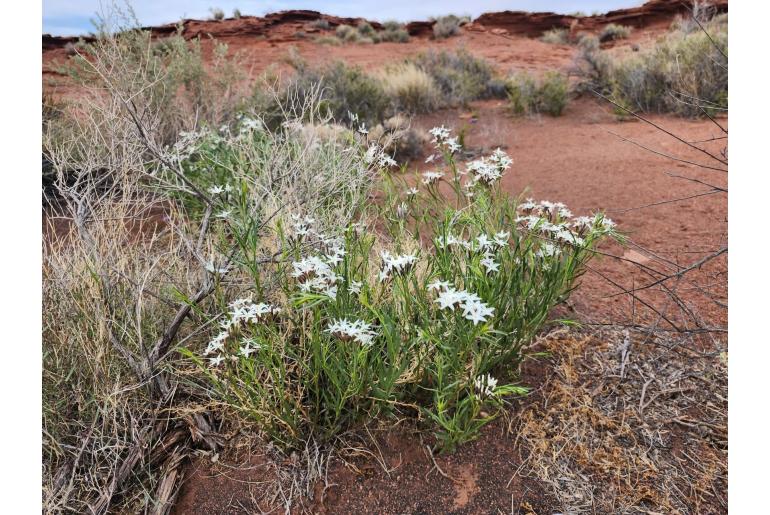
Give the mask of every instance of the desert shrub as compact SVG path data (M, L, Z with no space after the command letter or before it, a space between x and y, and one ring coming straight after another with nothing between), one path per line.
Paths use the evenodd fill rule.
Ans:
M392 107L397 111L415 114L431 112L439 107L442 103L441 92L430 75L422 69L411 63L403 63L385 69L379 76L386 95L390 98Z
M555 28L544 32L540 38L540 40L546 43L552 44L556 44L565 45L569 44L569 32L567 29L559 28Z
M339 38L335 36L330 36L320 36L314 39L316 42L320 44L326 45L339 46L343 44L343 41Z
M417 409L426 426L433 429L442 449L451 450L459 443L475 438L480 428L499 414L506 396L527 392L505 370L515 370L525 357L524 350L544 324L552 307L566 297L595 245L614 231L612 222L600 215L574 218L563 204L529 201L518 204L499 190L499 179L512 162L502 151L470 163L464 185L453 156L458 144L443 127L432 131L443 158L443 170L424 174L422 189L395 180L387 187L383 211L359 211L352 225L341 219L331 226L301 212L274 227L281 244L279 260L261 267L242 266L251 277L246 292L218 296L219 309L206 322L211 339L205 348L190 348L187 354L205 376L213 394L256 422L269 439L284 448L298 448L309 440L326 442L350 428L409 406L413 415ZM220 197L228 216L222 226L234 242L250 241L245 231L253 225L249 187L233 185L234 195ZM364 163L393 164L376 146L358 154ZM453 195L449 200L438 191L446 173ZM200 166L216 166L224 158L205 159ZM377 220L386 227L374 232L368 224ZM250 253L252 246L247 242L243 253Z
M583 78L583 88L599 91L611 97L626 109L633 111L652 112L671 112L686 116L701 116L705 111L712 114L727 108L728 75L727 50L727 27L720 18L704 24L705 31L687 32L683 30L673 30L658 40L652 47L635 53L631 56L613 60L607 53L600 50L594 40L587 40L581 51L581 58L578 69Z
M329 30L330 28L330 24L327 19L320 18L315 20L314 20L310 23L311 27L323 30Z
M173 143L180 131L193 130L199 123L222 124L233 118L241 108L246 94L243 71L238 56L230 56L227 45L216 43L213 49L213 59L205 64L199 39L185 40L180 31L169 37L153 42L150 32L136 29L136 22L128 18L120 21L125 24L112 32L103 24L94 41L82 43L80 53L67 61L63 70L89 98L98 97L106 87L120 94L120 98L133 100L140 108L158 115L159 130L165 143Z
M383 23L383 29L378 34L380 42L392 42L405 43L409 41L410 37L405 25L396 21L387 21Z
M541 79L537 80L525 73L521 73L512 77L509 84L509 98L512 109L515 114L535 114L544 113L553 116L560 116L568 100L568 83L565 76L557 72L550 71L545 73Z
M446 103L453 105L460 104L466 104L470 101L481 98L488 98L502 93L492 67L485 60L478 58L463 50L452 53L443 51L438 53L433 50L420 54L413 62L432 77L446 99Z
M236 7L233 11L233 18L235 19L239 19L243 16L242 15L241 11L237 8Z
M376 144L398 161L407 161L422 154L424 145L429 141L423 132L410 127L410 120L402 114L397 114L370 129L367 135L367 142L371 145Z
M360 36L365 37L373 38L376 33L375 29L366 21L363 20L358 23L357 28L358 32Z
M630 36L632 29L631 27L610 23L602 28L599 35L600 42L611 41L621 39L626 39Z
M349 25L343 24L335 28L335 33L336 37L345 42L357 42L360 37L358 31L353 27Z
M267 97L265 104L257 102L259 110L268 121L269 126L273 127L283 122L285 117L279 107L291 104L303 105L307 99L316 95L319 85L321 89L321 110L324 116L330 116L339 123L350 123L354 121L369 126L379 123L385 116L391 104L380 81L356 66L349 66L342 62L338 61L321 67L314 67L301 63L295 63L296 73L281 89L279 95Z
M211 19L219 21L223 20L225 18L225 14L223 10L219 8L210 8L211 18Z
M468 21L466 19L453 15L444 16L434 19L433 32L435 39L444 39L458 35L460 34L460 26Z

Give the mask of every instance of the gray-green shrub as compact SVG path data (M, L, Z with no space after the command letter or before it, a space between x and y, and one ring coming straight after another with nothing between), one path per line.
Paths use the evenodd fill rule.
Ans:
M602 28L599 35L600 42L611 41L622 39L627 39L630 35L632 31L632 27L610 23Z
M578 73L583 77L582 88L602 92L630 111L655 112L671 112L686 116L701 116L706 112L711 114L727 109L728 75L727 49L728 45L726 15L704 23L705 33L700 29L696 31L674 30L659 39L653 46L623 58L613 58L606 52L600 50L595 39L586 39L581 47Z
M562 28L555 28L544 32L540 38L540 40L546 43L552 44L556 44L565 45L569 44L569 30Z
M537 114L544 113L553 116L560 116L568 101L568 82L566 76L554 71L548 71L538 81L526 73L521 73L512 77L509 84L509 99L513 112L518 115L525 114Z
M461 17L451 14L449 15L439 17L434 20L433 31L434 37L437 39L444 39L458 35L459 35L461 26L469 20L465 17Z
M224 19L225 18L225 14L223 10L219 8L210 8L211 18L214 20L220 21Z
M464 50L460 50L454 53L444 51L438 52L431 50L420 55L413 61L417 66L432 76L436 84L441 90L446 100L449 105L466 104L470 101L482 98L488 98L504 94L495 76L494 70L488 62L471 54Z

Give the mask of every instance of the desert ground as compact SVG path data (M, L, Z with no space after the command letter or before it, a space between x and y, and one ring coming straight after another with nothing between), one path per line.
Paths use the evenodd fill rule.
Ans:
M514 160L501 185L510 195L564 202L576 215L603 210L628 238L626 244L604 243L567 303L557 308L558 316L578 321L577 327L547 326L532 350L544 353L524 364L521 381L533 389L529 396L510 402L504 415L482 429L480 437L449 454L435 454L412 420L387 427L371 426L343 437L332 454L295 453L283 458L244 429L221 426L228 445L218 454L198 449L179 465L180 479L173 514L249 513L537 513L725 513L727 509L727 253L709 257L727 246L727 196L702 183L727 189L727 174L697 166L708 159L686 142L694 142L717 155L726 145L720 125L727 129L727 116L687 118L664 114L620 117L609 102L589 93L573 98L560 117L540 116L512 117L506 99L473 100L469 105L415 116L410 125L421 132L442 125L464 133L465 151L482 156L500 147ZM312 40L319 30L309 25L319 15L294 12L266 21L249 17L238 20L187 21L184 36L209 35L239 54L253 77L271 68L290 74L286 60L290 47L311 64L340 60L373 71L428 50L465 50L489 61L502 75L524 70L537 75L553 69L569 74L577 57L575 46L544 43L536 37L552 19L487 15L464 26L459 36L436 41L416 23L409 43L327 46ZM605 45L613 52L623 56L652 44L669 26L675 14L647 7L620 19L636 27L630 38ZM79 93L55 68L68 57L63 41L44 37L43 80L46 92L63 99ZM428 146L409 162L409 173L430 170ZM605 21L588 18L584 31L597 31ZM687 269L687 273L648 287L664 275ZM306 470L315 467L325 473L312 482ZM211 54L212 43L203 37L204 52Z

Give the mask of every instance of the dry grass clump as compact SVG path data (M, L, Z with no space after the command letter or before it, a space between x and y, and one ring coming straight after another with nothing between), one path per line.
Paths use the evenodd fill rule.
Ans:
M712 513L726 510L727 460L727 362L719 352L703 355L689 349L692 343L617 331L582 337L564 335L543 339L544 349L553 355L554 372L541 390L542 400L523 412L515 430L522 445L524 465L520 473L535 477L549 484L561 505L553 508L568 513Z
M322 18L318 18L318 19L312 21L310 24L311 27L322 30L328 30L331 28L330 24L328 20Z
M568 101L568 83L565 76L555 71L548 71L538 80L526 73L519 73L511 78L508 85L509 91L509 100L514 114L519 115L525 114L529 115L545 113L554 116L560 116Z
M555 28L544 32L540 38L540 40L546 43L552 44L567 45L570 43L569 38L569 30L562 28Z
M379 75L386 94L391 100L393 107L396 111L412 114L423 113L434 111L442 105L441 92L432 77L426 72L412 63L403 63L384 69Z
M626 39L630 36L632 29L631 27L611 23L603 27L599 35L599 39L601 42L612 41L620 39Z

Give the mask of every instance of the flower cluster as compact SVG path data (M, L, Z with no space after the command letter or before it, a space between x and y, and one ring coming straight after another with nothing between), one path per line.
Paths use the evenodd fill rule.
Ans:
M397 162L393 158L386 154L384 150L378 144L372 144L367 150L364 156L364 162L370 165L375 163L380 167L384 168L396 166Z
M513 162L511 158L498 147L491 156L473 161L467 165L468 172L472 173L474 182L490 185L501 179L504 172L510 167Z
M474 381L474 386L480 397L484 398L487 397L494 396L498 381L490 374L478 376Z
M281 310L276 306L266 303L254 303L250 298L237 299L229 304L229 317L220 322L221 331L210 341L205 351L205 355L219 353L210 359L210 366L215 367L222 363L225 358L224 353L226 341L232 336L233 330L247 323L264 322L269 318L279 314ZM252 339L248 338L242 341L239 350L240 354L247 357L252 353L259 349L259 344Z
M333 299L336 298L337 290L337 284L342 278L334 272L328 255L326 259L316 256L311 256L292 263L293 270L291 276L297 279L301 291L321 293ZM342 257L338 254L334 254L330 257L335 261ZM341 248L337 250L344 252Z
M280 307L274 306L267 303L253 303L250 299L247 298L243 299L237 299L229 304L230 311L229 312L230 317L229 324L234 325L243 322L254 323L280 313Z
M292 226L294 231L294 235L297 239L301 239L315 232L312 227L315 222L314 218L307 216L303 217L299 215L293 214L291 216L292 222Z
M422 179L423 184L427 185L431 185L438 182L445 174L441 172L435 172L429 171L431 172L425 172L422 174L423 180Z
M216 185L211 186L207 191L212 195L219 195L223 193L228 193L232 191L232 186L227 182L224 186Z
M335 319L330 323L326 331L342 341L356 341L362 345L371 346L377 334L373 329L371 325L361 320L350 321L347 319Z
M443 126L435 127L429 131L433 137L432 141L438 150L446 150L453 154L462 148L458 141L458 137L450 137L451 130Z
M480 322L486 322L489 317L493 316L494 308L484 303L478 295L462 290L457 290L446 282L439 281L435 281L428 286L429 289L439 291L438 298L434 301L439 305L439 309L449 309L453 310L458 306L462 311L463 317L471 321L476 325Z
M417 261L417 257L413 254L406 254L393 256L387 251L381 252L382 263L382 267L379 273L379 280L382 282L388 279L394 274L405 274L410 270Z

